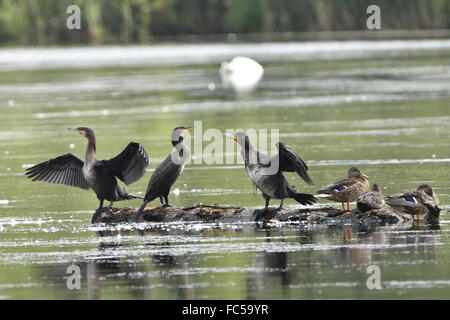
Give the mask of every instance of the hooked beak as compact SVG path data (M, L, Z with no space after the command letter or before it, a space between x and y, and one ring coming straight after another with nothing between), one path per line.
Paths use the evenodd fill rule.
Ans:
M83 131L81 130L79 130L75 128L66 128L69 130L79 133L81 135L83 135Z
M183 129L181 134L184 136L189 134L193 129L193 127L188 127Z
M235 140L233 141L237 141L237 136L225 133L224 136L228 137L229 138Z

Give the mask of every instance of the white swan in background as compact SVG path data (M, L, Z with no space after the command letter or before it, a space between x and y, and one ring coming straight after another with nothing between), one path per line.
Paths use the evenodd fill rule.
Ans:
M223 83L226 88L232 87L236 92L249 92L256 88L263 75L264 71L263 67L259 63L252 59L245 57L239 57L239 56L228 62L226 61L222 62L220 70L220 75Z

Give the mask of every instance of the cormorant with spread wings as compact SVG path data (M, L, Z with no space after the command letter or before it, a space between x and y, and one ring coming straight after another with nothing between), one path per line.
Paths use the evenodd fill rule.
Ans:
M288 182L282 172L296 172L308 185L313 186L313 183L307 172L308 168L304 161L287 145L282 142L276 143L279 153L271 158L252 147L248 135L243 132L238 132L233 135L225 135L236 141L242 148L241 154L244 160L246 171L255 186L261 191L265 201L265 211L268 207L270 199L280 199L281 203L277 211L281 210L283 205L283 199L288 198L292 198L301 204L306 205L311 205L318 200L311 194L299 193Z
M131 184L141 178L144 174L149 162L148 155L141 144L134 142L130 142L124 150L117 156L108 160L98 160L96 156L96 142L94 133L92 129L86 127L70 128L69 129L87 138L88 143L84 160L72 153L68 153L58 157L38 164L27 169L26 176L34 181L42 181L55 184L60 184L77 187L87 190L90 188L94 190L101 204L92 218L92 223L96 219L101 212L104 200L110 201L109 207L112 207L114 201L119 201L142 197L127 193L124 188L119 185L116 179L117 177L127 185Z

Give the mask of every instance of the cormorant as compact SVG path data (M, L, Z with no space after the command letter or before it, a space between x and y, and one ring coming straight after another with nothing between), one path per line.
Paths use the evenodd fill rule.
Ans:
M356 201L359 196L363 193L370 190L370 185L367 179L369 177L355 167L351 167L348 172L348 177L337 181L323 187L317 191L318 197L329 199L335 201L342 203L342 209L345 211L350 211L350 201ZM345 202L347 202L347 210L345 210L344 205Z
M186 160L189 159L189 150L182 142L185 136L192 131L193 127L178 127L173 130L171 137L172 145L176 150L164 159L155 170L150 178L143 202L135 215L132 219L133 222L137 221L148 202L150 202L159 196L162 206L170 206L169 204L168 197L171 187L181 174L184 168Z
M98 160L96 156L96 143L94 133L92 129L85 127L79 127L77 128L68 128L68 130L74 131L87 138L88 142L84 161L79 157L71 153L68 153L53 159L38 164L27 169L26 176L34 181L40 181L77 187L87 190L90 188L94 190L100 202L99 207L92 218L92 223L96 219L101 212L104 200L110 201L109 209L112 206L114 201L119 201L142 197L127 193L124 188L118 184L116 177L123 181L127 185L133 183L142 177L149 162L148 156L141 144L134 142L130 142L124 150L117 156L108 160Z
M243 132L238 132L233 135L225 135L236 141L242 148L241 153L244 160L246 170L248 175L255 186L262 191L262 195L265 200L265 210L267 210L270 199L280 199L281 203L277 211L281 210L283 206L283 199L288 198L292 198L301 204L306 205L310 205L318 200L312 195L297 192L288 182L282 172L296 172L308 185L313 186L313 183L307 172L308 168L304 162L289 146L282 142L276 144L279 152L277 155L270 157L253 148L248 136Z

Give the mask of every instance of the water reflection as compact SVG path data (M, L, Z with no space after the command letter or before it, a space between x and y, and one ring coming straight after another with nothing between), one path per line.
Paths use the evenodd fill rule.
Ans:
M266 243L266 250L254 253L250 266L242 265L238 272L244 273L246 278L244 291L247 299L261 299L272 290L283 297L288 297L300 289L302 296L311 298L320 296L321 288L330 284L338 279L332 277L330 282L317 281L317 269L324 273L331 272L336 278L340 274L349 274L350 269L353 276L341 285L363 288L365 284L366 270L370 264L380 264L380 258L387 254L394 248L398 248L402 259L401 263L405 263L413 252L428 264L433 263L435 256L435 250L440 242L440 232L423 225L400 230L381 229L368 232L360 232L357 228L325 226L317 227L301 227L297 231L290 229L278 231L257 229L261 243ZM137 275L135 281L127 280L125 286L141 288L140 294L136 294L134 298L149 298L151 294L145 294L143 289L151 286L149 280L155 277L155 271L164 280L159 284L168 288L173 299L194 299L204 296L205 289L213 284L215 276L205 279L204 274L213 275L221 272L213 268L198 268L199 259L193 259L187 255L174 255L176 245L167 241L157 244L151 241L145 244L152 247L158 246L158 252L148 256L151 266L144 262L130 263L130 257L125 257L123 264L113 259L116 269L110 269L103 259L95 263L97 269L102 271L97 274L123 274L126 279L131 274ZM300 245L296 251L280 251L280 245L294 242ZM101 244L99 248L113 248L124 244L107 242L109 245ZM166 231L157 231L156 234L171 234ZM141 232L144 242L149 235ZM91 282L97 285L102 282ZM94 287L93 292L99 292ZM121 265L121 269L116 268Z
M383 265L384 260L394 253L395 259L389 258L390 263L395 267L413 264L408 279L423 272L421 265L431 265L435 263L437 249L441 243L441 232L424 225L397 230L384 227L368 232L360 232L357 228L326 226L306 226L276 230L262 230L255 226L253 235L258 241L239 240L241 251L233 254L233 267L227 267L229 255L219 252L201 253L203 243L190 243L190 249L180 253L180 246L185 244L179 231L174 232L179 240L171 244L169 230L133 231L98 231L99 241L98 251L73 261L56 265L37 265L34 269L36 278L45 282L47 286L56 288L59 297L90 299L100 299L117 295L127 299L211 299L216 297L213 288L233 286L245 299L290 298L330 298L339 287L349 288L347 295L354 296L366 290L365 281L368 276L366 270L369 265ZM73 263L81 268L81 290L69 290L66 285L67 267ZM209 241L223 240L222 236L230 231L207 228L197 233L213 235ZM223 272L237 274L237 278L245 280L240 283L222 277ZM139 244L118 240L136 236L140 238ZM222 269L216 263L208 267L210 259L224 262ZM414 265L418 265L420 272L414 271ZM258 246L264 246L265 250L258 250ZM396 272L395 278L402 278ZM242 231L237 231L238 238ZM190 237L184 239L189 242Z

